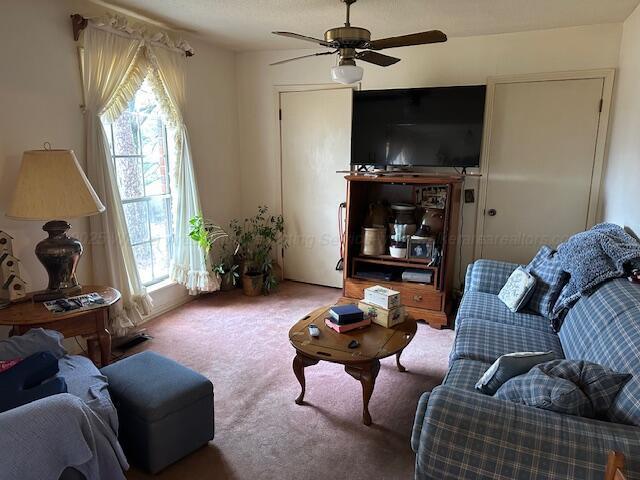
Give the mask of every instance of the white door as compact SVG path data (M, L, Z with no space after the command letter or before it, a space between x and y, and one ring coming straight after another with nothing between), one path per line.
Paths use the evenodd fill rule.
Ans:
M486 201L482 212L483 230L480 258L528 263L541 245L548 244L554 247L573 234L588 228L588 216L604 79L586 79L496 84L491 125L487 180Z
M282 202L286 233L289 245L284 255L283 261L285 278L297 281L342 288L342 272L334 270L340 257L340 246L338 230L338 209L340 204L346 201L346 182L343 175L335 171L349 169L350 155L352 93L349 88L280 93L281 123Z

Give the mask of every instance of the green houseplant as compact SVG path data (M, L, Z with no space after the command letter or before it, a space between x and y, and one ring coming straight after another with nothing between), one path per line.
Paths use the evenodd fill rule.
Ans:
M229 290L233 288L237 285L239 278L239 267L235 261L234 256L238 250L238 245L236 244L233 254L229 252L229 245L227 241L229 234L220 226L199 216L195 216L190 221L190 225L191 229L189 233L190 238L196 242L201 248L205 255L211 255L212 248L216 242L223 240L219 258L213 265L212 271L220 278L220 290Z
M221 281L220 290L225 291L231 290L237 286L240 279L239 266L235 261L234 254L230 253L228 247L228 243L224 241L221 248L220 258L213 266L213 272L219 275ZM237 245L235 250L237 253Z
M273 273L273 252L275 247L279 245L286 249L286 242L284 238L284 220L282 215L269 215L269 209L265 206L259 206L257 214L242 221L233 220L230 225L231 230L239 247L238 251L242 262L242 283L244 293L249 296L256 296L262 293L267 294L271 292L278 282L276 277Z

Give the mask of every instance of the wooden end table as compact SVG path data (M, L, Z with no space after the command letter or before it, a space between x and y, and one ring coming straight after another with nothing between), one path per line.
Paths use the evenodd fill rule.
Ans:
M301 386L301 392L294 402L299 405L303 403L305 391L305 383L304 368L315 365L321 361L326 361L344 365L346 373L361 382L363 393L363 423L369 426L372 422L368 407L380 366L380 359L395 355L397 367L400 372L407 371L400 363L401 353L414 337L417 329L416 321L409 316L403 323L389 329L375 324L363 329L341 334L326 326L325 319L331 306L325 306L314 311L296 323L289 331L289 340L297 352L293 362L293 370ZM312 322L320 329L320 336L316 338L309 336L308 327ZM361 345L354 349L350 349L347 344L356 339Z
M43 328L59 331L65 338L69 337L82 336L87 340L88 354L93 362L102 366L109 364L111 355L111 336L108 330L109 322L109 307L117 302L120 298L120 292L110 287L102 286L82 286L81 295L95 292L101 295L105 301L104 305L93 309L80 311L76 310L62 313L50 313L42 303L33 303L29 297L4 309L0 309L0 325L12 326L12 335L21 335L33 328ZM95 361L99 350L100 362Z

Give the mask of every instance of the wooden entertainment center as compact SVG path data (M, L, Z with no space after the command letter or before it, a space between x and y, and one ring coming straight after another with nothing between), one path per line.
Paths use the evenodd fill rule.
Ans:
M450 325L451 299L454 275L455 254L457 245L462 182L462 176L447 176L401 173L392 175L352 174L346 176L347 192L343 295L348 298L361 299L365 288L375 285L381 285L400 292L404 308L414 319L427 321L431 327L442 328ZM365 226L370 204L378 202L392 203L396 202L417 205L418 195L426 187L439 187L439 191L445 192L442 229L438 236L440 261L433 265L431 259L415 258L395 258L389 255L388 245L384 255L363 255L363 230ZM402 281L401 277L404 270L432 272L432 283L417 283ZM378 274L394 278L389 281L370 278ZM420 223L420 216L416 214L416 222Z

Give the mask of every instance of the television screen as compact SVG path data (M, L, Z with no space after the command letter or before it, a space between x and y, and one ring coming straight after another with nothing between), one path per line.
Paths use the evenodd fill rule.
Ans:
M352 148L351 165L372 165L474 167L479 166L483 126L486 86L461 86L429 88L364 91L355 91L353 97L352 128Z

